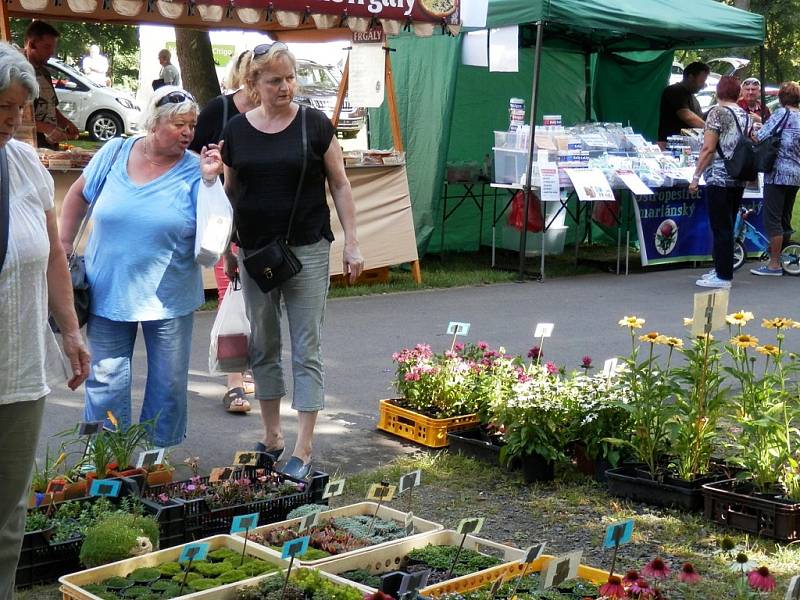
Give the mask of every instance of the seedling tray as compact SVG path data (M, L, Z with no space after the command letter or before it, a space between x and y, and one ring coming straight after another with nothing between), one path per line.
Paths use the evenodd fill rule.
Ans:
M376 428L431 448L439 448L448 446L447 433L472 428L479 423L477 414L472 414L442 419L434 419L396 405L391 400L385 399L379 402L379 422Z
M82 586L103 581L113 576L125 577L134 570L144 567L155 567L163 563L177 560L182 553L184 545L154 552L138 557L128 559L63 576L59 580L64 600L102 600L101 598L85 590ZM180 598L191 599L231 598L235 597L235 589L248 584L253 584L276 573L268 573L238 582L221 586L205 591L188 593ZM209 551L225 548L241 553L244 548L244 540L228 535L220 535L201 540L209 544ZM248 543L245 551L246 555L258 558L284 569L288 566L288 562L265 552L262 546Z
M419 518L414 515L413 520L415 533L410 536L385 542L320 559L307 561L296 560L297 563L305 567L314 567L329 561L357 554L396 543L402 541L409 540L429 532L438 531L443 529L441 524ZM374 515L379 504L372 502L361 502L319 513L319 523L339 517L366 515ZM408 513L381 505L377 513L378 518L386 520L393 520L403 524ZM303 519L295 518L259 527L252 532L262 534L280 527L297 527ZM279 552L265 546L266 551L279 556ZM236 536L245 536L242 532Z

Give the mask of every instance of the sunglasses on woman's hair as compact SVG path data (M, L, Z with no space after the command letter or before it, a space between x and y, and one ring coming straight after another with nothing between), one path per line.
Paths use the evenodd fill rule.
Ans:
M288 46L282 42L276 42L270 43L260 44L254 47L253 52L254 57L262 56L268 53L270 49L274 47L278 50L288 50Z
M156 107L161 107L168 103L179 104L187 101L192 102L196 102L193 96L187 92L179 91L173 91L163 97L156 102Z

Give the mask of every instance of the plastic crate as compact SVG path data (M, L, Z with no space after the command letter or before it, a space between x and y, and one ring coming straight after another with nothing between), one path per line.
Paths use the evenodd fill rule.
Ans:
M800 503L788 503L748 494L748 482L732 479L719 482L703 485L705 517L713 522L751 533L784 541L794 541L800 539Z
M145 514L152 517L158 522L159 528L159 547L162 549L185 543L184 520L184 505L180 503L170 500L167 504L163 505L148 499L142 497L141 501L145 508Z
M529 157L528 149L518 149L494 147L494 182L504 184L519 184L527 172Z
M295 562L305 567L314 567L332 560L349 556L396 543L402 540L408 540L429 532L443 530L443 525L414 516L413 521L415 533L407 537L385 542L320 559L308 561L299 560ZM379 504L372 502L361 502L319 513L319 519L320 523L339 517L375 514ZM377 512L377 517L386 520L393 520L403 524L408 513L381 505ZM264 533L279 527L295 527L301 523L301 517L259 527L252 533ZM265 546L266 551L280 557L280 552ZM243 537L244 533L237 533L237 537Z
M125 576L138 568L147 567L154 567L166 562L177 560L183 549L182 545L171 548L101 566L60 577L59 581L64 600L103 600L97 596L84 590L82 586L93 583L97 583L113 576ZM246 555L258 558L278 566L282 569L288 567L288 562L266 553L261 546L248 543L245 550L243 540L229 535L219 535L202 540L210 545L210 551L222 548L228 548L239 553L244 551ZM180 598L199 598L208 599L212 598L235 597L235 590L247 584L253 584L275 573L271 573L251 578L238 582L217 587L211 590L186 594ZM231 596L223 596L229 592Z
M434 419L400 407L395 404L390 400L384 399L379 402L379 420L377 428L428 447L439 448L448 446L447 433L455 431L459 431L471 428L479 423L478 417L475 413L444 419Z
M362 569L376 575L398 570L410 551L430 545L447 546L460 546L463 536L452 530L441 530L389 543L381 547L374 547L347 557L336 558L318 565L319 570L337 575L351 570ZM520 561L525 557L525 551L467 534L464 548L496 557L505 562ZM375 589L364 585L351 582L353 586L367 593L373 593Z
M530 565L520 562L501 565L472 574L423 588L419 593L423 596L434 597L449 593L465 593L493 583L500 578L515 578L521 576L523 572L528 574L542 571L547 564L556 557L548 555L542 555ZM581 564L578 568L578 577L595 584L605 583L608 579L608 572Z

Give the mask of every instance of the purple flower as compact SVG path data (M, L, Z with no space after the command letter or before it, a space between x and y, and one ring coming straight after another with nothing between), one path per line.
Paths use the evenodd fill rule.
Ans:
M582 357L582 362L581 366L586 369L591 368L592 366L592 359L590 356L586 355L586 356Z
M559 370L557 366L551 361L547 361L549 362L546 362L545 366L547 370L548 374L552 375L557 374Z
M197 488L197 486L193 484L188 484L186 487L186 491L190 492L194 492Z
M540 347L538 346L533 346L528 352L527 354L528 358L532 359L533 360L538 360L542 357L542 353Z

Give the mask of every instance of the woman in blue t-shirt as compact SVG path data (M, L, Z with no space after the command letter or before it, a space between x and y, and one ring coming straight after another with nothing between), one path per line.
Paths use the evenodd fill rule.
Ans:
M93 227L86 250L86 269L90 287L90 313L87 332L92 359L90 375L86 383L85 419L104 420L111 413L123 427L131 422L132 354L139 324L142 328L147 352L147 379L140 421L157 418L152 441L162 447L179 444L185 438L187 418L187 390L193 314L204 300L201 271L194 257L197 195L200 185L213 185L223 168L218 146L212 144L202 149L200 156L186 151L194 135L199 108L190 93L174 86L164 86L155 92L143 117L144 136L109 141L95 156L66 195L60 224L62 245L69 255L78 225L97 195L92 214Z
M259 106L230 120L223 131L226 192L233 203L240 258L287 234L296 193L300 190L288 243L303 266L301 272L266 294L243 268L241 277L251 329L250 354L256 397L259 401L265 433L255 447L274 461L280 460L285 445L280 425L280 401L286 392L281 364L281 298L286 306L291 340L293 384L293 408L298 411L298 433L293 452L282 471L299 479L310 474L313 432L317 416L324 403L323 370L320 341L329 277L329 253L333 238L325 189L327 181L344 234L343 271L353 283L365 265L356 236L355 208L333 124L323 112L305 107L305 117L293 99L297 83L295 59L284 43L256 45L246 82L259 98ZM307 132L307 165L302 187L298 188L303 166L303 123ZM237 269L235 256L226 256L226 272L233 277Z

